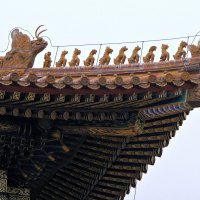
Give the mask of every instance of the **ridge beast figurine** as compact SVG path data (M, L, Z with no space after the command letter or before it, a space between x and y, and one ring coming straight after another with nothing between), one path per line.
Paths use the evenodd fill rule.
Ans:
M45 52L44 59L43 68L50 68L51 66L51 61L52 63L51 57L51 53L49 50L46 54Z
M158 48L155 46L151 46L149 49L149 50L145 57L143 57L144 64L145 63L153 62L154 60L154 56L155 58L154 51Z
M99 65L109 65L110 61L110 59L111 59L109 54L112 54L113 51L114 50L109 47L106 47L105 51L102 58L100 58L99 63Z
M165 60L169 61L170 55L168 51L166 50L170 47L166 44L162 44L161 49L162 49L161 53L162 52L160 59L160 61L167 61Z
M130 64L138 63L139 61L139 59L140 57L138 53L140 49L141 50L142 49L138 46L136 46L133 50L131 57L128 59L129 64Z
M84 66L93 66L94 64L95 59L94 56L97 52L97 51L98 50L95 49L91 50L91 51L89 55L85 61L84 62Z
M77 57L81 54L81 50L80 50L76 48L75 48L72 58L73 59L69 62L69 66L72 67L79 66L80 62L80 59Z
M124 63L126 59L125 51L126 51L129 49L125 46L123 46L120 50L118 56L114 59L114 63L115 65L124 64Z
M175 55L173 55L174 59L176 60L180 60L181 58L185 58L186 56L186 51L183 49L186 48L188 44L184 41L182 41L179 46L177 51Z
M56 66L57 68L64 67L66 66L67 60L65 57L67 53L68 55L68 51L64 50L65 51L62 51L60 58L58 61L57 63L56 61Z
M194 57L200 56L200 42L199 40L197 45L191 44L192 45L188 45L188 48L191 53L191 56Z

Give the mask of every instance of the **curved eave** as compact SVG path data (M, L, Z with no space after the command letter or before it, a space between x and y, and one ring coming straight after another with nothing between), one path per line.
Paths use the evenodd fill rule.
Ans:
M192 58L192 59L176 61L162 62L137 65L106 66L90 68L86 68L82 67L78 68L59 68L41 69L37 68L29 69L18 69L0 68L0 85L5 86L9 86L14 85L22 87L30 87L41 88L41 90L45 88L52 88L61 90L64 89L71 89L70 91L74 90L89 89L94 91L94 92L102 88L105 88L109 90L114 90L120 87L121 88L127 90L131 89L136 86L142 89L146 89L150 88L152 84L161 87L165 87L169 84L176 86L182 86L186 81L190 81L197 84L200 82L198 74L200 58Z

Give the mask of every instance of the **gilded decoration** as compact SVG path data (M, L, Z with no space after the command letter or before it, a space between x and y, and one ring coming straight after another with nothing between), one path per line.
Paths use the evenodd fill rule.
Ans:
M143 118L139 115L133 114L129 115L128 113L123 113L119 114L115 113L105 114L107 113L102 113L97 116L93 116L95 115L91 113L87 113L89 114L83 116L83 114L81 113L77 113L73 116L78 120L83 120L83 118L87 118L87 123L84 123L84 125L71 123L66 126L65 124L61 122L56 123L56 127L58 128L65 133L66 132L68 132L83 135L91 135L95 136L99 135L116 136L135 136L142 133L144 126L144 122ZM99 125L97 124L95 125L91 122L98 119L100 121ZM121 97L119 95L119 101L121 101ZM116 124L115 121L119 121Z
M22 188L13 188L7 187L7 177L5 171L0 170L0 200L30 200L30 191L28 189Z
M18 188L8 187L8 190L7 191L10 195L18 197L19 196L24 196L24 200L27 199L28 200L30 195L30 191L28 189L24 188ZM28 198L25 198L26 197Z
M191 90L188 91L188 97L187 101L189 101L192 105L196 106L195 107L200 105L199 101L200 103L200 84L199 84Z
M0 196L2 192L7 192L7 177L5 171L0 170Z
M15 123L4 120L1 119L0 124L0 132L9 132L7 133L18 130L19 128L20 127L16 124Z

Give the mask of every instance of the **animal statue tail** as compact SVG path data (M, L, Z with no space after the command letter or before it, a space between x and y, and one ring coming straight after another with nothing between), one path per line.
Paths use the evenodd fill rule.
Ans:
M146 57L143 57L143 62L145 63L149 62L148 61Z
M86 61L82 61L84 62L84 66L89 66L87 62Z
M75 66L71 63L73 62L68 62L70 67Z
M115 63L113 64L118 65L117 59L115 57L114 62Z

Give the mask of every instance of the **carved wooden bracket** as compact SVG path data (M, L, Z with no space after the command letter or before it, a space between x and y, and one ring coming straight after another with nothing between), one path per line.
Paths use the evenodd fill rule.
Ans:
M195 108L196 107L200 107L200 84L198 85L192 89L188 91L188 94L187 101L191 106Z

